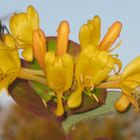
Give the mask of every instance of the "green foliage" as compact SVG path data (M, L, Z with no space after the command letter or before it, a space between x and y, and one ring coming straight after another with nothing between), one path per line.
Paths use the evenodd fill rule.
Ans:
M102 115L110 112L115 111L114 106L115 101L118 99L121 94L118 92L109 92L106 100L105 104L97 108L90 111L78 114L73 115L68 117L62 124L63 128L64 128L65 132L69 132L68 131L72 126L81 121L83 121L95 118L96 117L99 115Z

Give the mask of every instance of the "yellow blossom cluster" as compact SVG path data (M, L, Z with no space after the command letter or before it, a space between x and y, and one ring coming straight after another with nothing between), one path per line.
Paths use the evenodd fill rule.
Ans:
M118 101L116 102L115 107L118 111L124 111L128 107L130 102L135 108L138 112L139 108L138 100L140 91L139 92L140 80L140 56L139 56L126 66L121 73L122 63L116 56L112 54L112 51L120 46L121 41L114 47L116 48L111 48L114 43L120 34L122 27L121 22L117 21L112 24L109 28L107 32L102 40L100 39L101 27L101 21L99 16L95 16L85 24L81 28L79 32L80 49L81 49L75 63L73 57L67 52L69 37L70 29L68 21L63 21L59 24L57 32L56 51L51 51L47 50L45 33L40 29L39 24L39 16L36 10L31 6L29 6L26 12L12 15L10 19L10 34L2 34L4 39L0 41L0 90L9 86L16 78L20 78L37 81L49 87L54 93L57 98L57 107L55 111L55 115L59 116L63 115L65 111L63 105L63 95L65 91L69 90L72 86L74 79L77 85L75 90L69 96L67 100L67 104L69 108L75 108L81 105L82 101L82 94L87 92L90 97L95 99L98 103L98 99L91 91L95 88L113 88L122 90L122 95ZM21 67L19 54L17 50L22 49L22 55L25 61L32 62L34 57L38 62L41 68L41 71L33 70ZM116 66L118 66L118 70L116 73ZM45 78L41 77L41 75L45 75Z

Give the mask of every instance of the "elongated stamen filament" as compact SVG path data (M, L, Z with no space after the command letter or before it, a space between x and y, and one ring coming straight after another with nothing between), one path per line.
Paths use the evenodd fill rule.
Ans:
M31 74L26 71L25 71L22 69L21 69L18 75L18 79L19 78L27 80L35 81L45 85L47 85L47 83L46 79L35 75Z
M92 95L96 101L97 102L99 102L99 100L95 94Z
M42 70L37 70L25 68L21 68L22 70L28 73L35 75L41 76L45 76Z
M109 50L109 52L111 52L115 50L115 49L120 47L122 43L122 39L115 47Z
M45 107L47 108L47 104L45 100L43 98L42 101Z

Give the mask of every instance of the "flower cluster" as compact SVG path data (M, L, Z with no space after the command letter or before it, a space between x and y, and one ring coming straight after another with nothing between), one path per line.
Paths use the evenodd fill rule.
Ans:
M31 80L39 82L47 86L54 92L53 96L57 97L57 107L54 113L58 116L63 115L65 111L63 105L64 93L70 89L76 80L75 90L70 93L66 100L68 107L73 109L81 105L82 101L82 95L86 93L88 96L97 102L99 101L95 94L92 92L94 88L113 88L122 90L122 95L115 105L116 109L121 112L125 110L131 103L137 112L139 109L139 98L140 90L139 92L140 80L140 55L136 58L126 66L121 73L122 64L120 60L117 56L112 54L112 51L117 48L121 45L121 41L113 48L111 48L120 34L122 28L122 24L118 21L114 22L109 28L107 32L102 40L100 40L101 25L101 21L99 16L95 16L92 20L88 20L88 22L82 26L79 32L80 52L76 60L67 52L68 47L69 35L70 29L68 21L62 21L59 25L57 32L57 36L56 47L55 51L49 51L46 46L47 40L44 32L40 29L39 24L39 16L36 10L31 6L29 6L26 12L12 15L10 19L10 33L1 33L0 46L0 90L7 87L17 78ZM35 70L22 67L18 50L22 48L22 55L25 61L32 62L35 58L40 66L41 70ZM118 71L116 71L116 66L118 67Z

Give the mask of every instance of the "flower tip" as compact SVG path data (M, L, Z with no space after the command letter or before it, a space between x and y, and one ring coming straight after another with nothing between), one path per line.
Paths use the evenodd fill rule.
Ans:
M35 8L31 5L30 5L26 8L29 9L33 9Z
M64 20L65 21L61 21L57 30L58 34L60 32L68 32L69 34L70 30L70 29L68 21Z
M34 13L35 12L36 13L37 12L33 6L31 5L30 4L27 8L27 13Z
M54 111L56 112L54 112L56 116L60 117L61 116L64 114L64 109L58 110L58 109Z
M93 21L97 22L98 20L98 23L101 23L101 20L99 16L97 15L96 14L93 18Z
M77 101L70 99L69 99L67 103L68 107L72 109L73 108L74 108L78 107L81 103L81 101L79 100L75 100Z
M113 30L115 33L119 35L121 31L122 27L122 23L119 21L117 21L113 23L109 29L109 30Z

